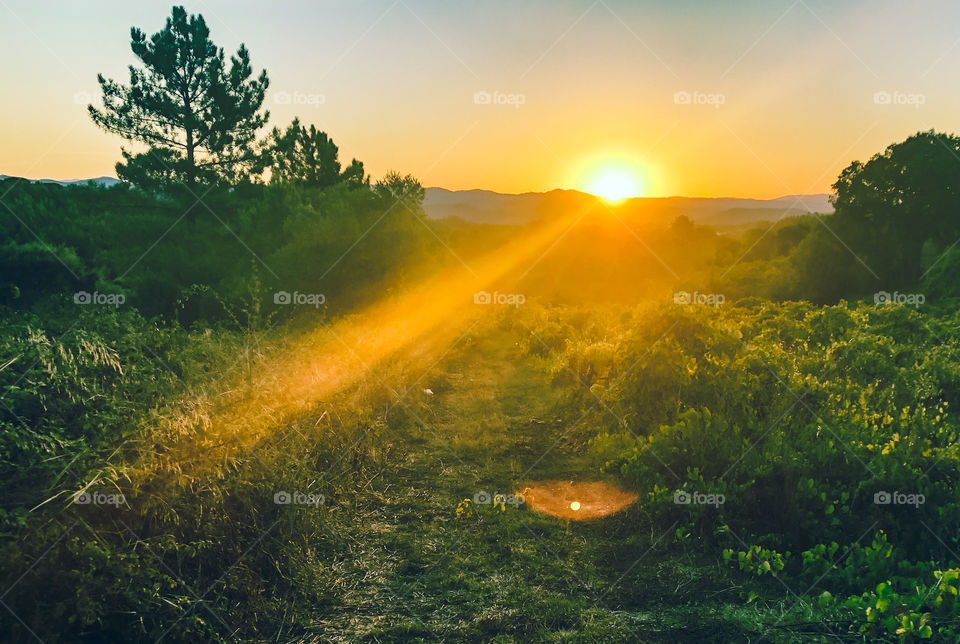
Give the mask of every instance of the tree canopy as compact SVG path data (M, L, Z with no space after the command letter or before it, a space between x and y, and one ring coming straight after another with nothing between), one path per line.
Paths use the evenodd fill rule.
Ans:
M373 187L375 193L380 197L398 204L403 204L412 211L416 211L421 207L425 194L425 190L418 180L411 174L403 175L391 170L379 181Z
M251 173L257 159L254 144L257 130L266 123L270 113L260 110L269 82L265 70L254 79L248 51L242 43L227 65L224 52L211 41L208 27L202 15L188 15L183 7L174 7L164 29L148 37L137 27L131 28L131 49L143 66L129 66L129 85L98 76L103 96L103 108L88 106L89 113L97 125L128 140L149 146L146 152L123 151L124 161L117 164L118 177L147 190L169 191L172 186L181 185L194 194L197 185L236 181Z
M367 183L362 162L355 159L342 173L338 155L338 147L326 133L319 130L312 124L308 128L300 124L299 118L295 118L293 122L283 131L275 127L270 134L266 142L264 161L271 171L271 183L294 183L312 187L327 187L342 181L355 185L363 185Z
M931 131L918 133L899 143L891 145L865 163L855 161L843 170L834 186L835 220L839 237L849 243L886 285L910 283L920 277L923 246L929 241L940 248L953 244L960 234L960 137Z

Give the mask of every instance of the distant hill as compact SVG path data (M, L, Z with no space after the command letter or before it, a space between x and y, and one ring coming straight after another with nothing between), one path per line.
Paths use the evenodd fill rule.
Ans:
M555 217L573 210L585 211L598 200L597 196L574 190L557 190L516 194L506 194L485 190L469 190L455 191L434 187L425 190L424 209L430 219L458 218L466 222L497 225L522 225L541 218ZM719 227L733 227L756 222L775 221L785 217L802 215L812 212L827 214L833 211L826 194L813 194L781 197L768 200L737 198L666 197L628 199L616 205L617 212L668 222L683 214L697 224ZM67 180L43 179L22 179L36 183L51 183L61 185L84 185L90 183L109 188L120 183L115 177L103 176L98 178ZM19 178L0 174L0 180Z
M537 219L576 209L585 210L598 199L594 195L572 190L556 190L540 193L504 194L483 190L452 191L441 188L427 188L424 203L424 209L428 217L436 219L455 217L471 222L506 225L522 225ZM786 217L806 214L810 212L833 213L826 194L788 196L767 200L736 198L699 198L679 197L627 199L616 205L617 211L669 221L684 214L695 223L717 226L734 226L752 222L773 221Z
M64 180L44 179L28 179L6 175L0 175L0 180L9 179L21 179L35 183L52 183L60 185L85 185L89 183L105 187L111 187L119 183L118 179L111 177L105 176L89 179Z

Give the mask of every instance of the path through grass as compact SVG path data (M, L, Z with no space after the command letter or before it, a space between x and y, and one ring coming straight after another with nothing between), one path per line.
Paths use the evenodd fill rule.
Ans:
M458 502L480 491L511 493L521 480L596 477L582 458L557 441L569 423L543 371L527 360L517 360L511 337L501 333L486 336L459 350L426 376L399 413L407 416L396 459L356 499L347 561L341 562L334 602L311 627L318 641L585 641L610 642L747 641L758 612L752 607L740 609L736 590L718 587L716 564L693 561L674 541L673 526L649 526L639 506L598 521L572 523L508 506L503 514L481 505L476 518L456 519L453 512Z

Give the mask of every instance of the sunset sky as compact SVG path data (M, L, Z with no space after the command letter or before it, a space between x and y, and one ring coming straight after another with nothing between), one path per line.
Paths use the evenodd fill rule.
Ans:
M340 146L342 160L359 157L376 178L391 169L414 174L427 186L517 192L586 187L599 167L616 167L637 176L645 195L774 197L792 193L826 192L840 170L853 159L863 159L918 130L960 131L960 58L959 5L951 1L756 0L733 2L678 0L655 2L600 1L455 2L421 0L278 2L204 0L185 4L187 11L205 15L214 41L230 53L245 41L256 69L266 68L272 81L267 100L272 125L285 125L295 116L328 132ZM95 12L76 3L0 0L0 49L3 53L3 100L0 105L0 174L61 179L113 175L122 140L96 129L85 112L86 93L97 98L96 73L126 82L131 25L154 34L170 13L171 2L100 0Z

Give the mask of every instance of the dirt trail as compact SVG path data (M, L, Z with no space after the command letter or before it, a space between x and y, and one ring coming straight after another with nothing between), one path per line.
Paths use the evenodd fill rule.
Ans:
M539 641L545 632L572 628L589 639L627 641L635 639L622 619L596 601L613 590L625 569L644 551L638 546L607 547L620 528L598 525L614 518L576 524L509 505L502 512L489 505L476 505L476 517L456 519L454 510L459 502L481 492L511 494L520 480L567 477L582 469L575 456L556 447L543 459L565 427L546 373L527 360L516 357L515 337L500 332L482 335L474 345L457 350L421 384L435 393L412 393L409 418L416 429L404 439L404 457L370 489L371 502L359 504L370 508L352 538L362 544L363 555L349 573L355 576L356 588L320 630L322 639L382 641L489 641L495 634L506 638L497 641Z

